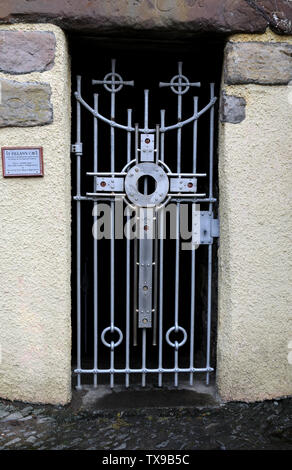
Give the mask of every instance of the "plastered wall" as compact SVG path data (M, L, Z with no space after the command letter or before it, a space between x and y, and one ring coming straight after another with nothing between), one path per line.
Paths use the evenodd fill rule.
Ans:
M286 84L282 86L251 84L227 86L223 79L222 87L226 94L243 98L246 102L245 119L236 124L227 122L220 124L219 149L220 220L221 231L219 257L219 309L217 383L220 396L225 400L235 400L252 401L292 395L292 362L291 358L292 340L292 215L291 207L292 181L292 87ZM266 35L235 35L229 39L233 42L259 41L292 43L292 37L280 37L268 31Z
M236 124L229 122L220 123L219 148L220 217L221 231L219 258L219 308L217 384L221 399L251 401L283 396L292 394L292 366L288 359L292 349L291 285L292 277L292 257L291 253L292 231L291 198L292 176L292 87L254 84L228 85L223 80L222 91L245 100L245 118ZM0 217L1 227L0 246L1 252L0 275L0 397L27 401L65 404L71 399L71 367L70 282L71 260L70 234L70 70L66 40L62 31L57 27L50 25L16 25L0 25L0 30L52 31L56 38L56 51L54 65L50 70L19 75L0 74L0 78L22 82L44 82L50 84L52 92L53 122L42 126L0 128L0 146L43 146L45 177L4 179L0 168ZM279 37L269 32L264 35L236 35L229 39L234 42L248 41L292 43L291 37Z
M1 257L0 266L0 342L1 352L0 375L0 396L7 399L37 402L58 403L67 403L71 396L71 371L70 276L71 264L70 231L70 71L66 40L61 28L46 24L31 25L17 24L15 25L1 25L0 30L35 31L51 31L55 34L56 46L54 65L50 70L18 75L0 74L0 78L25 82L42 82L49 83L52 91L51 100L53 107L53 122L47 125L34 127L8 127L0 129L0 146L42 146L44 155L44 168L45 176L41 178L3 178L1 166L0 173L0 221L1 225L0 248Z

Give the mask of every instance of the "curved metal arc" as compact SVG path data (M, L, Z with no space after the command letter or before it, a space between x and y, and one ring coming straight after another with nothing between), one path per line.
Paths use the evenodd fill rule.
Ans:
M77 100L78 101L94 116L99 119L113 127L119 128L127 131L131 132L135 130L133 127L127 126L122 125L117 123L116 122L105 117L98 112L96 111L84 101L80 93L76 92L75 91L74 95Z
M135 128L116 123L116 122L105 117L95 110L84 101L80 93L76 92L74 94L75 97L92 115L113 127L114 127L131 132L135 131ZM173 125L162 127L160 128L160 132L167 132L167 131L180 128L196 120L215 104L217 97L213 97L210 101L202 110L197 113L195 113L189 118ZM156 129L139 129L139 132L143 133L147 131L147 133L152 133L156 132Z
M160 129L161 132L166 132L170 130L177 129L182 127L189 123L190 123L196 120L213 106L217 100L217 97L213 97L210 101L202 110L197 113L195 113L189 118L176 124L168 126L162 127Z

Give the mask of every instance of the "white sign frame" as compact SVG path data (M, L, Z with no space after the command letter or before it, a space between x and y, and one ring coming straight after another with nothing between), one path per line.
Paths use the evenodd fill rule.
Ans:
M1 151L2 157L2 163L3 177L40 177L44 176L43 153L43 147L2 147Z

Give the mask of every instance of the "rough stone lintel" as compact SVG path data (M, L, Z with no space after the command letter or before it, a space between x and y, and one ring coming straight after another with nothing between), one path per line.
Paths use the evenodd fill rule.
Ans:
M56 42L54 33L43 31L2 31L0 33L0 71L12 74L21 74L35 72L42 72L51 69L54 64Z
M0 103L0 127L20 127L39 126L52 123L53 121L53 114L52 105L50 100L51 96L51 89L50 85L46 83L28 82L20 83L15 81L0 79L1 100Z
M229 42L226 47L225 56L224 79L225 83L229 85L247 84L251 83L265 85L287 85L292 79L292 45L284 42L275 43L253 42Z
M222 91L220 103L220 121L226 123L231 123L236 124L242 122L245 118L245 112L246 102L244 98L239 97L232 95L228 95L223 91Z
M198 32L215 32L219 34L246 32L264 32L268 26L276 32L287 34L292 34L292 7L291 2L284 0L273 1L269 0L147 0L109 0L105 1L95 0L90 1L70 0L26 0L1 0L0 11L0 19L3 23L28 22L49 22L55 24L68 31L85 31L99 34L103 31L118 31L134 30L155 31L159 30L174 31L179 35L185 31L191 34Z

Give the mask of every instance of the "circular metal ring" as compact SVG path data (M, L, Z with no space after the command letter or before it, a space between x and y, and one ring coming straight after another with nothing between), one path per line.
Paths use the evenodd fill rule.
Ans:
M111 92L115 92L115 93L121 90L123 86L123 84L121 83L117 85L114 83L113 83L110 85L105 83L104 86L107 91ZM111 80L109 79L114 80L115 78L119 81L122 81L122 76L117 73L113 73L111 72L104 76L104 81Z
M188 78L186 76L182 75L177 75L173 77L170 82L171 84L171 89L175 94L179 94L180 95L184 94L188 91L190 87ZM185 82L179 83L180 82L175 82L176 79L180 79L184 81ZM184 89L180 90L175 88L176 87L185 87Z
M110 348L114 348L120 345L123 339L123 334L121 330L118 327L114 326L112 327L108 327L104 329L101 335L101 339L104 345ZM118 341L113 344L113 347L112 344L114 342L108 343L105 339L105 334L109 331L113 332L114 331L118 332L119 336L120 336Z
M168 193L169 187L169 180L167 175L163 168L157 164L148 162L146 163L140 163L134 166L129 169L125 179L125 191L130 202L132 202L135 206L144 207L153 207L157 206L164 201ZM143 194L138 191L138 180L144 176L148 176L154 179L156 183L156 190L150 194Z
M177 349L184 345L186 343L187 339L187 333L185 329L183 327L179 326L177 328L174 326L170 328L169 329L166 333L166 340L169 345ZM169 338L171 332L176 331L174 330L178 330L182 332L184 336L182 341L179 344L176 340L174 344Z

